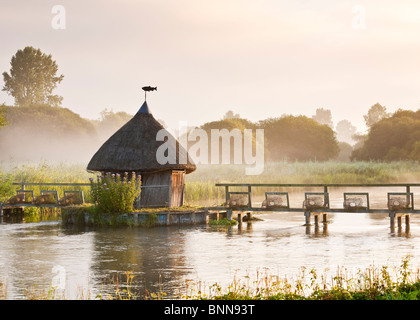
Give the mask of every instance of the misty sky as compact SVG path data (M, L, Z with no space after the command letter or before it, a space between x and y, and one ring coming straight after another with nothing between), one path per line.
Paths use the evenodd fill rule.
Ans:
M63 105L86 118L98 119L100 111L106 108L133 114L139 109L144 99L141 87L147 85L157 86L159 91L148 94L148 103L156 119L163 119L167 125L177 129L179 121L187 121L189 125L199 125L205 122L220 119L229 108L247 119L255 121L287 114L312 116L319 107L331 109L334 123L347 118L361 131L365 130L363 116L371 105L379 102L392 112L399 108L417 110L420 106L420 2L413 0L288 0L86 0L0 0L0 72L10 71L10 60L17 50L32 46L52 55L65 77L55 93L64 96ZM50 24L55 15L50 11L54 5L63 5L66 11L66 30L55 30ZM352 12L356 5L362 5L366 12L365 29L354 28L354 22L361 11ZM13 104L13 99L1 90L0 103Z

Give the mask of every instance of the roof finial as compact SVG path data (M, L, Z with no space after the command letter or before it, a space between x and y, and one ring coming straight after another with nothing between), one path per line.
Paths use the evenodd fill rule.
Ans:
M157 92L157 87L146 86L141 88L145 91L145 102L146 100L146 95L148 91L154 91L156 90Z

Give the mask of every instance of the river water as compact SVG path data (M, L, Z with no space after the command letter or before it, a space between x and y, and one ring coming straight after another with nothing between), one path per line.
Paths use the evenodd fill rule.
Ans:
M410 230L390 230L388 214L346 213L333 213L329 215L329 223L326 228L305 227L303 213L264 213L257 215L264 220L230 227L217 228L203 225L198 226L139 228L118 227L72 228L62 226L60 221L47 221L35 223L0 223L0 280L7 299L22 299L26 297L25 289L47 289L52 285L64 291L63 296L68 299L94 298L107 292L109 282L125 282L125 273L129 271L135 276L132 285L133 291L166 292L169 297L176 297L185 290L190 280L199 281L209 286L215 283L228 284L236 277L248 276L252 278L260 272L266 272L283 277L292 277L300 273L301 267L334 273L340 265L352 271L372 265L379 266L386 265L399 266L403 258L410 254L410 266L418 268L420 261L420 217L412 214Z

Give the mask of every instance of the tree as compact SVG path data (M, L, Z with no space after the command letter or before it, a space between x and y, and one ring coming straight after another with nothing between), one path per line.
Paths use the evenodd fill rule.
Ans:
M399 110L391 116L386 117L372 125L366 138L363 145L359 148L355 149L352 154L352 159L361 160L383 160L387 161L402 160L419 160L420 148L420 110L416 111L404 110Z
M313 119L318 122L318 123L327 125L332 128L333 128L333 124L331 112L329 109L318 108L316 111L316 114L311 118Z
M286 158L290 160L298 160L302 161L315 160L323 161L336 158L339 152L339 147L333 131L329 126L320 124L316 121L305 116L285 116L278 118L273 118L261 121L259 127L264 130L264 133L270 155L269 159L272 161L280 161Z
M337 140L341 142L345 142L351 144L355 143L354 142L354 138L353 137L356 133L356 127L352 125L350 121L346 120L342 120L338 122L336 126Z
M11 65L10 74L3 72L3 78L5 83L2 90L13 96L17 106L29 106L37 104L47 104L51 106L59 106L63 98L57 95L52 95L52 92L63 79L64 75L57 76L58 67L51 55L47 55L40 50L32 47L26 47L22 50L18 50L11 60Z
M363 116L367 127L371 128L372 126L373 125L382 119L389 117L389 115L386 111L386 107L381 105L377 103L372 106L369 109L367 114Z
M223 115L223 120L230 119L240 118L240 115L238 114L234 114L234 112L230 110L229 111L228 110L224 116Z
M338 161L345 162L350 161L352 154L353 149L351 145L345 142L340 142L338 143L339 147L339 153L336 159Z

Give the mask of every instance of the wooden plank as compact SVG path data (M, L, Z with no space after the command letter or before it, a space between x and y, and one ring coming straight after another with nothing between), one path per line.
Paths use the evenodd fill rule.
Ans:
M238 183L216 183L215 186L228 187L246 187L250 186L255 187L408 187L406 186L415 187L420 187L420 184L416 183L408 183L386 184L272 184L274 183L268 184L248 183L244 184Z
M143 187L140 196L140 206L143 207L159 207L157 206L167 207L170 205L171 197L170 199L171 179L171 170L150 174L143 174L141 178Z

